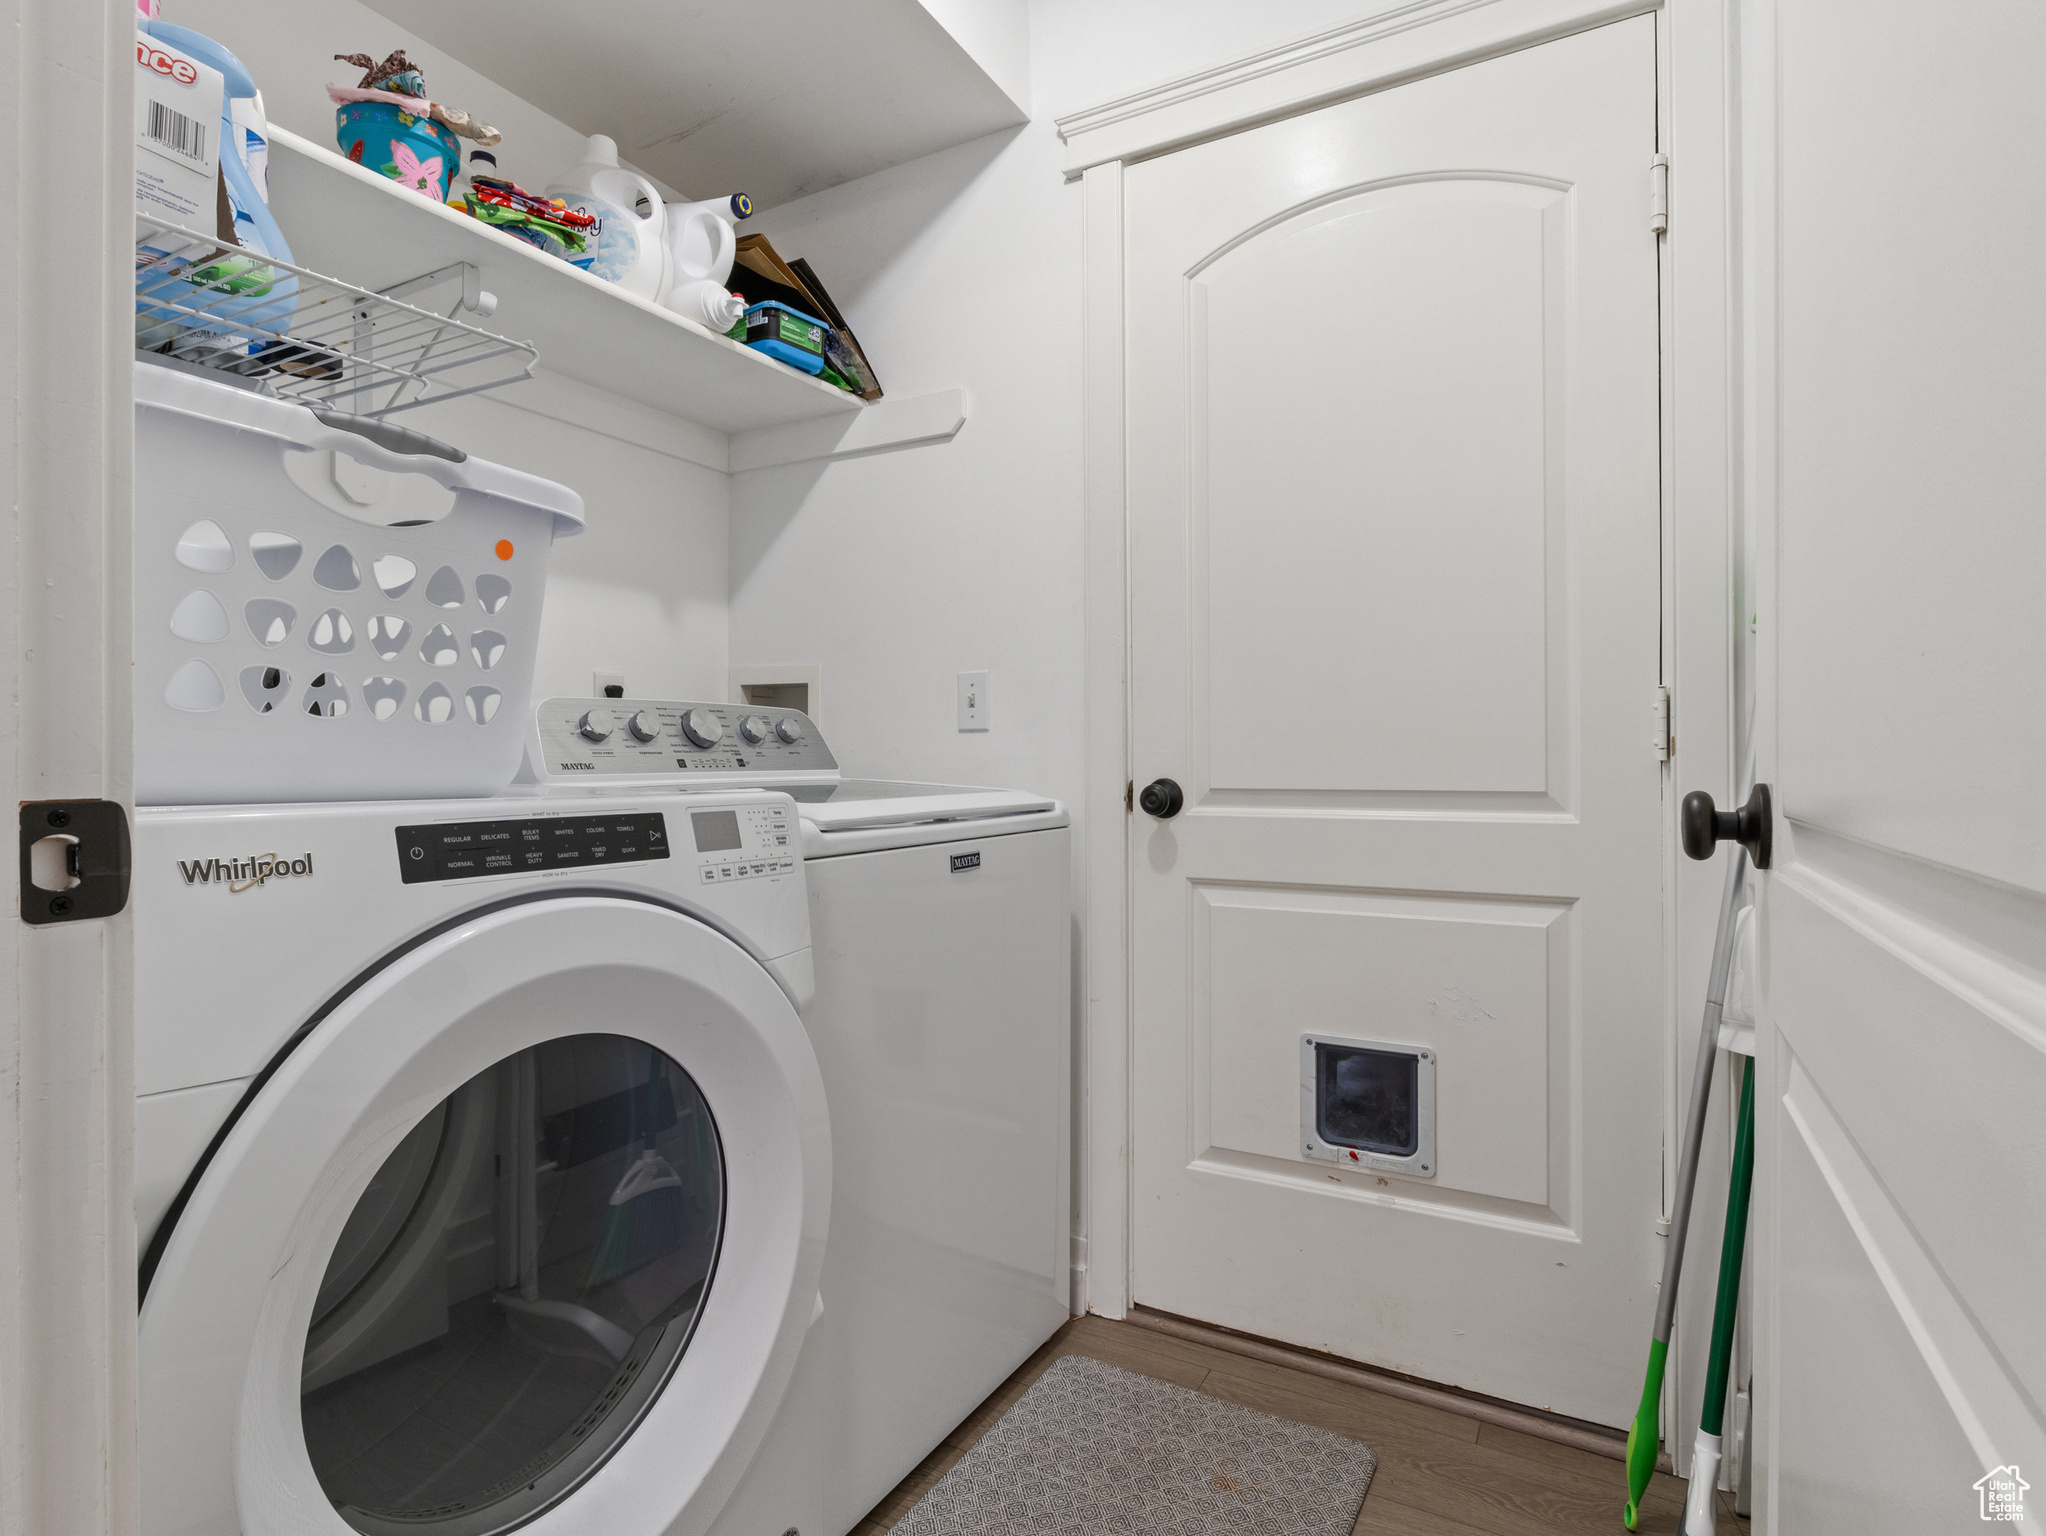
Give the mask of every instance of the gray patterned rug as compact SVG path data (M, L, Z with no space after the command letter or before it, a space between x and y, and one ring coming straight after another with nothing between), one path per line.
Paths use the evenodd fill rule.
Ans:
M1377 1463L1371 1449L1342 1435L1292 1422L1077 1355L1058 1359L893 1530L893 1536L1223 1536L1349 1536Z

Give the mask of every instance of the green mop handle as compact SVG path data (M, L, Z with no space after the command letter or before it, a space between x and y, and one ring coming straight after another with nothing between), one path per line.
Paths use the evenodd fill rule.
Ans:
M1649 1356L1640 1403L1627 1440L1628 1497L1622 1517L1627 1530L1637 1529L1640 1500L1653 1474L1661 1442L1659 1411L1668 1345L1673 1331L1675 1308L1718 1041L1724 998L1733 955L1733 933L1747 860L1746 848L1737 846L1731 851L1703 1015L1691 1094Z
M1753 1171L1754 1114L1754 1060L1749 1057L1744 1068L1729 1197L1720 1266L1712 1341L1700 1428L1717 1437L1722 1431L1725 1396L1729 1374Z

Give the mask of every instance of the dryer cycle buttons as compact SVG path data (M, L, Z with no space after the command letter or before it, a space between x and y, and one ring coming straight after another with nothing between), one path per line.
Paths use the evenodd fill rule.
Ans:
M410 884L667 859L670 855L665 818L660 812L623 815L566 816L401 826L396 833L401 881Z
M700 882L706 885L787 874L795 871L797 860L785 857L765 859L744 859L702 864L699 873Z

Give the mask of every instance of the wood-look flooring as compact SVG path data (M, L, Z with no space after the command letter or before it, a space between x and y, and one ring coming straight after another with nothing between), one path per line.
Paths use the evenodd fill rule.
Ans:
M879 1536L890 1529L1056 1358L1081 1354L1285 1418L1326 1428L1362 1440L1377 1452L1378 1466L1353 1536L1623 1536L1624 1471L1622 1462L1451 1412L1091 1315L1070 1322L1017 1371L857 1526L853 1536ZM1686 1487L1682 1481L1658 1473L1645 1497L1639 1529L1643 1536L1671 1536L1677 1529ZM1720 1531L1747 1536L1748 1522L1735 1517L1729 1496L1720 1494Z

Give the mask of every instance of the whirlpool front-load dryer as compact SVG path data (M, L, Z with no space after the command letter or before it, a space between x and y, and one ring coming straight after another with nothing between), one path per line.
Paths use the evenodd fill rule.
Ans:
M566 794L576 786L772 785L795 797L809 898L816 990L804 1017L821 1066L832 1128L834 1194L818 1316L784 1412L805 1411L804 1458L819 1478L824 1536L843 1536L1067 1318L1070 1296L1069 1149L1070 911L1068 816L1056 801L1024 792L844 779L815 722L802 712L714 703L556 698L536 704L526 777ZM778 1426L776 1444L798 1438Z
M673 1536L710 1531L736 1490L766 1536L820 1529L815 1478L760 1467L817 1303L830 1197L829 1126L820 1069L798 1012L812 988L808 914L793 806L783 794L727 789L683 797L575 795L464 801L140 810L135 838L138 1213L145 1253L140 1341L141 1507L149 1536L492 1536Z

